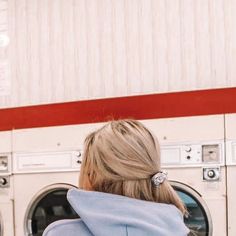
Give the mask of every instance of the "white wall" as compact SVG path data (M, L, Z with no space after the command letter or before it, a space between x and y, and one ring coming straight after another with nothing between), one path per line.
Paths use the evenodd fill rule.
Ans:
M179 91L236 86L236 68L233 64L236 60L236 0L95 0L8 0L9 35L10 39L9 51L11 88L11 94L4 96L0 96L0 107L8 107L89 99L175 91Z

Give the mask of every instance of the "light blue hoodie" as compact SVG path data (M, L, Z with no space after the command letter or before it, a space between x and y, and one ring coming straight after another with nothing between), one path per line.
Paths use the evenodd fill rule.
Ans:
M174 236L186 236L189 231L183 221L183 217L180 211L173 205L163 204L147 201L139 200L118 195L96 192L73 189L68 191L67 196L68 200L81 219L69 220L63 220L55 222L48 226L43 235L44 236Z

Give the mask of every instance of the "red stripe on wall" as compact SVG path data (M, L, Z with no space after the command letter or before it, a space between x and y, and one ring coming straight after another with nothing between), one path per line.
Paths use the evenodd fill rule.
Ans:
M125 118L146 119L175 117L216 114L235 113L236 111L236 88L225 88L223 89L204 90L196 91L146 95L125 97L93 100L43 105L13 108L4 109L0 109L0 130L6 130L26 128L41 127L65 125L100 122L113 118L114 119Z

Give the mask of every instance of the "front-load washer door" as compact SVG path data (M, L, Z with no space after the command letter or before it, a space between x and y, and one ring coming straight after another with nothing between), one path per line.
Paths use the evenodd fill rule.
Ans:
M70 205L66 197L68 191L72 186L64 184L57 184L46 187L42 190L35 196L30 205L26 214L25 221L25 230L27 236L41 236L46 227L53 222L58 220L65 219L74 219L79 217Z
M177 182L171 181L171 184L174 188L184 203L187 208L188 212L188 216L185 216L184 219L185 223L190 230L195 234L192 235L201 236L212 236L212 222L211 218L210 213L206 204L200 195L194 190L190 187L184 184Z

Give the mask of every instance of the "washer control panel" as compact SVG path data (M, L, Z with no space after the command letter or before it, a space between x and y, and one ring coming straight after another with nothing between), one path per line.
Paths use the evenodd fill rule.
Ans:
M221 143L217 142L219 143L209 143L187 144L187 143L172 145L165 145L161 146L161 156L162 164L168 166L177 166L179 167L181 165L185 166L187 165L192 166L217 164L218 165L223 165L224 163L223 153L224 153L223 149L224 147L223 142Z
M202 150L200 145L185 145L181 147L181 163L185 164L186 163L201 163Z
M70 151L50 152L46 152L24 153L17 153L13 154L13 173L23 173L44 172L54 172L69 171L80 170L80 168L82 160L82 153L79 149L75 151Z

